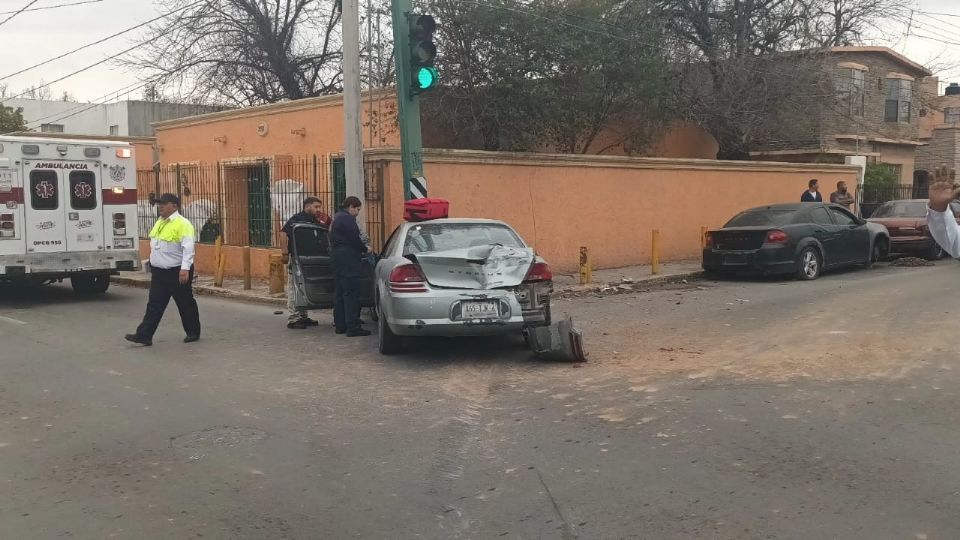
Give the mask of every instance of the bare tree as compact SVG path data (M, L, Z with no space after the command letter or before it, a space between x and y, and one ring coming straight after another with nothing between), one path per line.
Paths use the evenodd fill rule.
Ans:
M824 46L844 46L861 44L870 33L880 37L889 30L883 26L891 20L898 21L905 19L910 11L910 0L808 0L809 16L807 20L809 34L814 43Z
M146 46L126 63L143 70L159 85L185 99L225 102L243 106L304 98L340 92L342 78L339 24L340 14L338 2L330 0L206 0L196 6L193 0L157 0L164 9L178 14L159 22L150 29L152 37Z

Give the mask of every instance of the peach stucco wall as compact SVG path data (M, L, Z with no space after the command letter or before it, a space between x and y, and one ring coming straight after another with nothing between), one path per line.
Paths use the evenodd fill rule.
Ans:
M652 229L661 230L663 261L699 258L700 227L717 228L742 209L766 204L798 201L810 178L818 178L822 185L834 185L839 179L854 183L858 169L840 165L797 164L516 154L435 150L425 152L425 171L431 196L450 200L452 216L496 218L508 222L561 273L577 270L580 245L589 248L594 268L613 268L650 263ZM367 158L383 166L386 189L384 195L385 219L388 235L402 219L402 169L395 149L369 151ZM269 276L269 255L279 253L275 250L252 249L252 274L260 279ZM225 246L226 274L234 277L242 273L242 247ZM214 246L200 245L196 261L199 272L214 272Z
M818 177L823 185L834 185L838 180L855 181L857 169L838 165L802 165L771 163L550 156L492 154L478 152L428 151L424 162L430 196L451 200L451 215L501 219L509 223L558 270L572 273L578 266L580 245L588 247L595 268L611 268L650 263L651 230L661 230L663 260L698 259L701 227L717 228L742 209L766 204L798 201L810 178ZM389 230L402 220L401 167L395 156L385 153L387 186L391 186L385 202Z
M344 135L343 112L339 97L326 97L211 114L157 124L156 129L160 162L166 165L199 161L210 163L237 158L269 157L287 155L297 156L320 155L343 152ZM388 95L373 99L365 98L362 104L363 143L367 146L395 146L400 143L394 120L395 98Z

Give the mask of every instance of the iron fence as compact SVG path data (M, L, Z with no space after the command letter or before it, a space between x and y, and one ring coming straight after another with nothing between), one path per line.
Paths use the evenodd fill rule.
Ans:
M175 193L181 200L181 213L192 222L199 232L198 239L200 243L213 243L221 236L225 245L260 247L278 247L285 221L301 210L303 200L311 196L320 198L328 214L332 215L346 196L344 167L342 159L315 155L303 157L280 156L268 159L242 159L210 164L196 162L175 164L138 172L139 214L139 235L145 239L156 220L156 213L151 201L162 193ZM379 248L384 240L382 199L383 173L380 163L366 163L365 168L365 209L367 231L375 248Z
M896 185L894 186L864 186L857 191L857 201L863 218L868 218L884 203L895 200L916 199L924 199L928 197L928 190L926 185Z

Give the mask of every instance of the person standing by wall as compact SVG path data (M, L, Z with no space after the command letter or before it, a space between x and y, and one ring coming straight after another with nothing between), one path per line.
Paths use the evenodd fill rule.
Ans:
M331 220L329 216L323 212L321 199L312 196L304 199L302 206L302 211L294 215L287 221L282 230L285 234L281 242L282 257L283 263L287 265L288 271L288 277L286 287L288 314L287 329L304 329L311 326L318 326L318 321L309 318L305 310L297 308L295 298L296 294L293 269L290 263L290 247L293 242L293 226L298 223L317 224L330 228Z
M179 213L180 201L176 194L164 193L156 202L160 218L149 233L151 250L150 254L151 282L148 302L144 318L134 334L126 334L125 339L133 343L149 346L171 298L173 298L178 308L183 328L186 334L185 344L200 340L201 327L198 307L192 291L193 267L195 252L195 230L192 224Z
M811 179L808 183L808 190L803 193L801 197L801 202L823 202L822 196L819 191L819 183L817 179Z
M335 215L330 234L336 291L335 296L334 319L336 332L351 337L369 336L371 332L362 328L360 317L361 304L362 256L369 251L361 237L361 233L356 218L360 211L362 203L357 197L350 196L343 201L342 210Z
M830 203L843 206L850 210L855 198L848 190L846 182L840 181L837 185L837 191L830 194Z

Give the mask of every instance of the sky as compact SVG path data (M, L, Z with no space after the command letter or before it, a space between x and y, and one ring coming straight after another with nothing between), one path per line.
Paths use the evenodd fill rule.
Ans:
M32 71L10 78L9 74L153 18L160 14L160 10L153 0L95 0L95 3L22 13L0 27L0 85L7 84L16 94L30 86L53 81L63 76L107 58L136 44L143 35L135 31ZM955 0L912 0L916 11L912 21L890 21L883 30L884 38L868 44L888 46L937 72L941 77L942 84L952 81L960 82L960 3ZM138 86L139 74L109 62L52 85L53 94L59 96L65 91L84 102L100 102L117 99L137 99L142 97L142 90L117 94L121 89ZM0 13L17 11L31 0L0 0ZM39 8L90 0L38 0L30 8ZM0 21L9 16L0 14Z

